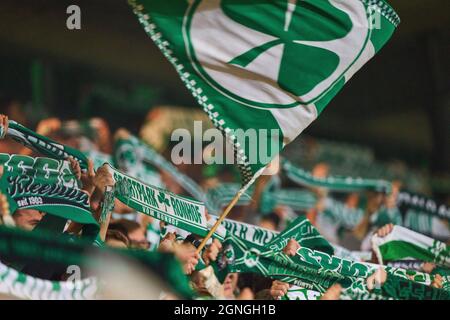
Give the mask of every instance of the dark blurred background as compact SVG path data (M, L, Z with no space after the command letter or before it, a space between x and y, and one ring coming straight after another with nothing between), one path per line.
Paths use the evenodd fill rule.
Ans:
M122 126L137 131L150 107L160 104L170 104L198 108L173 69L147 36L130 9L126 0L0 0L0 93L4 99L15 99L28 109L28 123L31 127L44 117L55 116L65 119L99 116L107 119L113 129ZM369 146L380 160L400 159L413 168L428 171L432 183L440 193L449 192L450 152L450 0L389 0L402 19L402 23L393 38L377 57L360 71L326 109L318 120L304 133L320 138ZM66 8L72 4L80 5L82 14L82 29L70 31L66 27Z

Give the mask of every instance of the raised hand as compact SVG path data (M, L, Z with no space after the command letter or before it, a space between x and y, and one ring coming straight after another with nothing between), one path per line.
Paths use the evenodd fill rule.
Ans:
M5 137L8 130L9 124L8 120L8 116L6 115L0 114L0 128L1 126L0 133L0 139L2 139Z
M277 300L286 294L287 294L288 291L290 287L291 286L287 283L276 280L274 280L270 289L270 295L276 300Z
M106 186L114 186L114 180L111 173L106 165L104 165L99 168L98 169L93 180L94 185L98 190L100 192L103 194Z
M209 264L217 259L218 254L222 248L222 245L219 240L215 239L213 239L212 244L208 246L202 255L204 261L206 265L210 265Z
M299 248L301 247L299 243L294 239L290 239L288 243L284 249L283 248L283 253L284 253L289 256L295 256L296 253Z
M387 272L383 269L385 268L380 268L373 274L366 279L366 282L368 290L370 291L374 289L378 286L380 286L386 282L387 278Z
M339 300L341 294L342 288L343 287L339 284L337 283L328 288L328 289L322 296L320 299L321 300Z
M382 227L376 231L376 235L379 237L384 237L391 233L393 230L394 226L391 222L391 224L387 224Z

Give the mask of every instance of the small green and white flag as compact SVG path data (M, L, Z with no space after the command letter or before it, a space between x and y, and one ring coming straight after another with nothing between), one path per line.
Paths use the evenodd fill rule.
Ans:
M358 70L380 51L392 35L400 19L392 8L383 0L188 0L128 0L147 33L170 62L174 65L182 80L215 125L234 146L237 162L243 174L243 183L247 184L280 152L283 147L294 140L310 123L314 121L332 99ZM258 133L252 143L247 143L249 131Z
M384 237L380 237L376 234L371 238L373 248L381 264L385 261L412 260L420 260L426 262L432 262L445 267L450 267L450 247L444 243L400 226L394 226L393 231Z

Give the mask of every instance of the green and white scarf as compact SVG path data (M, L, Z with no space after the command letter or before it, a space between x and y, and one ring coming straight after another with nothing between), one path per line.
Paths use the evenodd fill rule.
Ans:
M59 282L40 279L22 273L1 263L0 264L0 294L2 294L19 299L36 300L91 300L96 298L98 290L96 278L89 278L82 280Z
M277 251L281 251L285 248L291 238L295 240L300 244L300 246L322 251L330 254L334 254L334 250L330 243L324 238L310 222L305 216L300 216L294 220L286 229L276 236L277 237L267 244L266 247L269 248L275 252Z
M434 200L430 198L426 197L422 195L411 193L407 191L402 190L399 194L397 200L397 204L402 211L411 208L430 215L443 219L450 220L450 208L446 205L442 203L438 203Z
M439 239L443 241L447 241L450 237L450 229L447 221L414 208L401 208L404 210L401 214L402 216L402 221L401 225L407 228L426 235L433 238Z
M370 294L367 289L365 279L378 269L380 265L366 264L351 261L328 255L322 252L314 251L304 247L299 249L296 256L289 257L279 252L274 252L263 247L254 245L241 239L230 237L223 244L224 249L217 260L217 273L221 278L229 272L256 272L268 277L322 293L333 284L338 282L355 297ZM385 267L388 277L409 285L409 277L414 278L415 284L420 290L414 294L402 296L413 298L450 298L446 291L429 287L432 279L429 275L414 271L409 271ZM398 299L400 290L391 290L391 293L382 292L385 296Z
M394 227L391 233L384 237L380 237L376 234L371 238L372 246L381 264L384 261L395 261L404 259L409 260L420 260L426 262L433 262L441 266L450 267L450 246L446 245L446 244L405 228L400 226L394 226Z
M59 217L80 223L94 225L97 229L98 225L90 210L89 201L89 195L78 188L77 180L71 171L70 166L66 161L62 161L46 158L35 158L17 155L0 154L0 160L6 170L0 180L0 189L7 197L12 214L16 209L34 209L46 212Z
M108 167L115 181L115 197L134 210L153 217L157 219L179 228L204 237L208 232L205 214L205 206L200 202L184 197L175 194L163 189L146 184L138 180L119 171L110 165Z
M117 141L114 146L114 158L116 166L122 171L148 184L158 187L163 188L165 187L161 179L161 175L159 173L149 162L146 156L147 146L142 142L133 136L129 139L121 139Z
M90 149L82 152L88 158L92 160L94 165L94 169L96 170L100 167L105 163L108 163L113 164L113 159L111 155L104 153L94 149Z
M32 157L24 155L14 154L0 153L0 165L4 166L5 172L12 176L22 175L26 175L31 177L38 181L42 181L48 184L56 184L63 185L67 187L75 188L79 188L79 183L72 171L70 162L41 157Z
M325 198L325 205L323 215L332 221L336 225L349 229L353 229L363 218L365 213L363 209L358 207L356 208L351 208L347 206L342 202L329 197Z
M186 175L180 172L177 168L151 147L136 137L130 135L130 138L125 140L124 139L120 139L116 142L114 158L115 162L119 164L125 161L133 161L127 158L131 154L126 150L131 148L136 157L138 157L142 163L151 165L170 174L175 181L192 196L199 201L203 202L207 205L207 199L205 194L201 188L196 182Z
M317 202L317 198L314 193L306 190L296 189L276 189L272 191L270 190L263 192L261 199L260 208L261 212L266 213L271 212L275 207L280 206L286 206L290 207L293 211L306 211L312 208L314 208Z
M320 292L303 288L298 286L293 286L288 289L288 290L287 294L283 296L280 300L319 300L322 295Z
M9 120L9 127L6 136L10 137L25 146L45 156L59 160L63 160L69 157L72 157L78 161L82 169L87 169L87 157L80 151L70 147L62 145L44 136L40 135L33 131L12 120Z
M214 213L220 213L224 206L228 205L235 196L241 187L239 184L233 183L220 183L217 187L211 188L207 190L207 201L212 209ZM251 195L253 192L254 188L250 187L246 192L246 193L241 196L236 205L239 206L244 206L248 205L252 202Z
M335 191L355 192L356 191L365 191L390 192L391 188L391 183L383 180L378 180L358 178L335 176L330 176L326 178L316 178L309 172L295 166L287 160L283 159L282 167L288 178L292 181L300 185L310 187L316 187L324 188Z

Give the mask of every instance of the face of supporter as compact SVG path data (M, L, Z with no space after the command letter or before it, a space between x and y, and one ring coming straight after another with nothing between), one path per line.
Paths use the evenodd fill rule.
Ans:
M133 247L142 249L146 249L149 247L149 243L146 238L145 231L142 227L137 229L132 231L133 232L128 233L128 237L130 240Z
M33 230L36 226L42 219L45 214L37 210L31 209L19 209L13 214L13 218L15 222L17 227L27 230Z
M234 298L234 292L237 286L238 276L238 274L236 273L229 273L226 277L223 284L224 290L224 296L227 298Z

